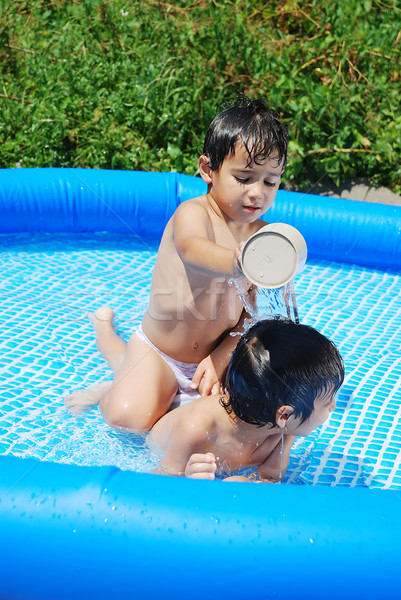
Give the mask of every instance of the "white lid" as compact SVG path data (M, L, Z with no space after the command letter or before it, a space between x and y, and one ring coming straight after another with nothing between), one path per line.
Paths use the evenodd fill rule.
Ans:
M298 254L294 246L285 236L273 231L261 231L249 239L243 250L241 260L243 272L248 279L258 286L266 288L279 288L292 279L296 274L298 267Z

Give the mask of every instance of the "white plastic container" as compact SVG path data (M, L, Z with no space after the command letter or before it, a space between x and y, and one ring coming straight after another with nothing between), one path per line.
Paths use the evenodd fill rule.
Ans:
M271 289L281 287L294 278L304 267L307 256L307 246L305 240L299 231L291 225L280 223L273 223L262 228L248 240L242 251L241 260L242 269L246 277L257 286Z

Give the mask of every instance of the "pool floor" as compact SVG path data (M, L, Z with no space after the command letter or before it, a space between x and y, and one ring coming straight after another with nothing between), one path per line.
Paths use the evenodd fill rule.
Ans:
M138 240L131 235L101 233L88 235L46 234L0 235L0 285L2 300L0 339L0 453L84 465L114 465L124 469L151 471L155 458L149 455L144 436L116 432L104 423L97 408L77 418L64 410L63 398L68 392L111 378L111 372L96 350L92 327L85 314L107 303L115 309L117 330L127 341L146 308L152 270L156 258L157 242ZM316 327L335 342L343 355L346 367L346 378L331 419L307 438L298 438L295 442L285 482L315 485L366 486L373 488L401 489L401 308L400 275L392 271L380 271L342 263L309 260L302 274L296 279L295 286L301 322Z

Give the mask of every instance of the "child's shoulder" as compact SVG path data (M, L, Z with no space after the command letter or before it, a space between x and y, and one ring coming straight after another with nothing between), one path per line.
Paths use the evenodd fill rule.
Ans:
M195 198L186 200L178 206L174 214L173 219L176 225L180 227L191 227L196 224L207 224L210 218L206 196L200 196Z
M202 210L205 211L208 205L206 195L202 195L194 198L185 200L179 204L176 210L176 214L181 212L196 211Z
M215 412L215 407L218 402L218 397L214 395L215 396L203 396L177 409L181 412L177 413L179 417L179 425L181 432L185 431L190 434L192 438L196 438L198 436L203 438L205 435L212 432L217 424Z

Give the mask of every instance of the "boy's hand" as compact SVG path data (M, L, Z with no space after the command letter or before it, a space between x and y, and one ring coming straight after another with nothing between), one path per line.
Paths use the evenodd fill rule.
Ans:
M210 453L202 454L200 453L191 455L186 466L185 471L185 477L189 478L200 479L204 479L215 480L215 472L217 468L216 458L215 458L214 454L209 452Z
M199 393L203 396L218 394L220 390L220 382L219 377L216 371L215 365L210 355L209 355L199 363L192 380L191 387L193 389L198 389Z
M241 267L241 261L242 251L246 243L245 241L239 243L235 251L234 258L234 268L233 273L234 277L239 277L244 276L244 274Z

